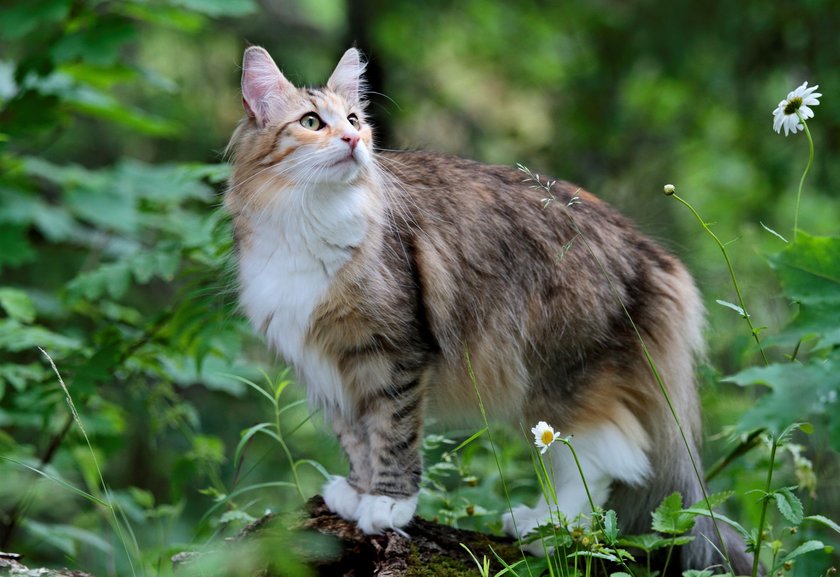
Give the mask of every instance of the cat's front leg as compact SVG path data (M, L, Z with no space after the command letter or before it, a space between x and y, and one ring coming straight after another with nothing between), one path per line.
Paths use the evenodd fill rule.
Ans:
M370 445L371 480L369 489L362 497L356 512L358 527L367 534L375 534L387 529L399 530L410 522L416 509L422 470L422 460L420 448L422 437L422 419L423 401L419 383L414 380L397 389L386 391L369 402L364 419Z
M353 521L358 521L358 508L364 494L369 491L371 479L370 447L365 426L363 419L348 419L340 414L331 415L333 428L350 462L350 471L347 477L335 475L325 484L322 491L327 507L342 518Z

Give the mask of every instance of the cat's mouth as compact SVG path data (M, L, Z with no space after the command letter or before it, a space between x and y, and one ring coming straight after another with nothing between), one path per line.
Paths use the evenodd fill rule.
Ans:
M334 162L332 166L342 166L349 163L358 164L359 162L355 155L355 151L350 151L347 155Z

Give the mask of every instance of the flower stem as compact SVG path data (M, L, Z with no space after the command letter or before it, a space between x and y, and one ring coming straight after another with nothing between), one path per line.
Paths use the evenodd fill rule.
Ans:
M726 262L743 315L742 315L748 324L752 335L757 344L761 356L765 365L770 365L760 341L759 334L759 330L754 327L750 316L747 311L746 305L736 278L733 266L726 250L725 246L714 233L708 225L694 208L685 200L675 194L671 194L671 196L687 207L694 215L706 231L713 239L720 249Z
M797 110L796 113L804 128L809 144L809 159L800 181L796 199L795 215L793 235L794 241L796 241L798 229L798 221L801 195L804 181L812 165L814 157L814 146L812 137L806 122L799 110Z
M759 559L766 516L770 495L771 486L776 450L778 445L777 438L773 437L771 446L770 461L768 469L766 484L757 533L752 572L752 577L758 577Z

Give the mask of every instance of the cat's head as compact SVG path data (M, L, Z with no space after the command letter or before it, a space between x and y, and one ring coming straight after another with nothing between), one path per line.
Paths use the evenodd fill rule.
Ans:
M298 88L286 79L265 49L258 47L250 47L244 52L242 78L242 101L247 117L234 135L232 144L235 148L235 165L250 165L251 171L264 173L280 185L299 186L349 183L363 176L372 161L372 132L364 113L364 63L358 50L352 48L346 51L323 88Z

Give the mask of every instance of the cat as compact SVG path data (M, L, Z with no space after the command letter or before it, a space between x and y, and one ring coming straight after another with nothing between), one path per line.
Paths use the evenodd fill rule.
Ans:
M232 171L224 203L233 220L241 309L306 386L310 404L323 410L350 462L349 476L332 478L322 489L327 507L369 534L406 528L415 513L422 471L421 444L425 412L456 420L479 411L474 382L489 415L521 425L547 421L571 436L595 505L614 509L625 532L650 532L650 513L668 494L679 490L687 506L702 499L702 490L672 415L641 347L643 338L662 378L696 459L702 431L693 372L695 359L702 351L703 308L695 284L684 266L604 201L565 181L550 185L554 202L545 203L546 190L536 190L521 171L428 152L375 151L373 130L365 111L364 61L358 50L348 49L323 88L298 88L288 81L265 49L249 46L242 61L242 101L246 114L230 140ZM550 449L560 511L571 520L592 510L569 449L556 442ZM694 541L683 549L681 565L691 569L723 564L719 542L706 518L698 518ZM518 506L504 516L504 528L512 536L523 536L551 518L545 503L533 508ZM721 528L736 574L751 572L752 559L732 531Z

